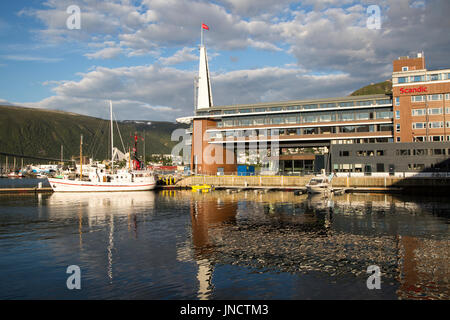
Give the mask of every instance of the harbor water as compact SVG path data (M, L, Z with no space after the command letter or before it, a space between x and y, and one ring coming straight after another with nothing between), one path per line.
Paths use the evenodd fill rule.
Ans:
M380 194L345 194L329 198L295 195L291 192L267 192L257 191L196 193L189 191L164 191L118 193L69 193L9 195L0 194L0 299L331 299L450 299L450 223L450 199ZM67 268L74 265L80 267L81 289L69 290ZM380 271L381 287L369 289L370 266L377 266Z

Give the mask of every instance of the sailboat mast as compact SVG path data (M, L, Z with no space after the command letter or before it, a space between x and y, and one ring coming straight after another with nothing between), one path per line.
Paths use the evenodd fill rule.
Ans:
M80 142L80 181L82 180L83 174L82 168L83 166L83 158L82 153L83 139L83 135L81 135Z
M113 138L113 119L112 106L112 102L110 99L110 116L111 134L111 164L112 162L111 168L113 172L114 166L114 155Z

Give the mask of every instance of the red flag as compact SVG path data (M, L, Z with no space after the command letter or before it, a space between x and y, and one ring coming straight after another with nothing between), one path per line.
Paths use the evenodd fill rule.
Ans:
M205 24L202 23L202 28L208 30L209 30L209 27Z

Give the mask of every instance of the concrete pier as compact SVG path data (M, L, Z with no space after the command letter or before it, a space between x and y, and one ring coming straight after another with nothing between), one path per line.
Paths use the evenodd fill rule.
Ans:
M348 192L428 192L448 191L450 188L450 178L424 177L417 177L406 178L390 176L388 177L334 177L332 180L332 189L344 189ZM203 185L201 184L213 185L217 188L244 189L264 189L287 190L296 190L303 189L313 176L188 176L176 183L176 187L190 187L193 185Z

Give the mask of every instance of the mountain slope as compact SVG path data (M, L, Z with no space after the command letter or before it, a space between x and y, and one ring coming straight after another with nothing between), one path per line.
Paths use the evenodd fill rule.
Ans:
M64 159L79 155L80 136L83 135L83 153L95 159L105 159L110 157L110 121L72 113L50 110L8 106L0 106L0 151L4 152L54 158L60 158L61 145L64 145ZM114 125L114 132L115 146L122 150L121 135L127 152L129 147L133 145L132 135L137 131L141 137L145 132L146 150L146 155L157 153L170 153L171 149L177 142L170 141L171 133L178 128L186 128L185 125L167 122L150 122L124 121ZM143 153L143 142L139 141L139 154ZM118 125L120 129L120 136L117 130Z
M351 96L365 95L378 94L391 94L392 92L392 81L388 80L383 82L368 85L357 90L352 93Z

